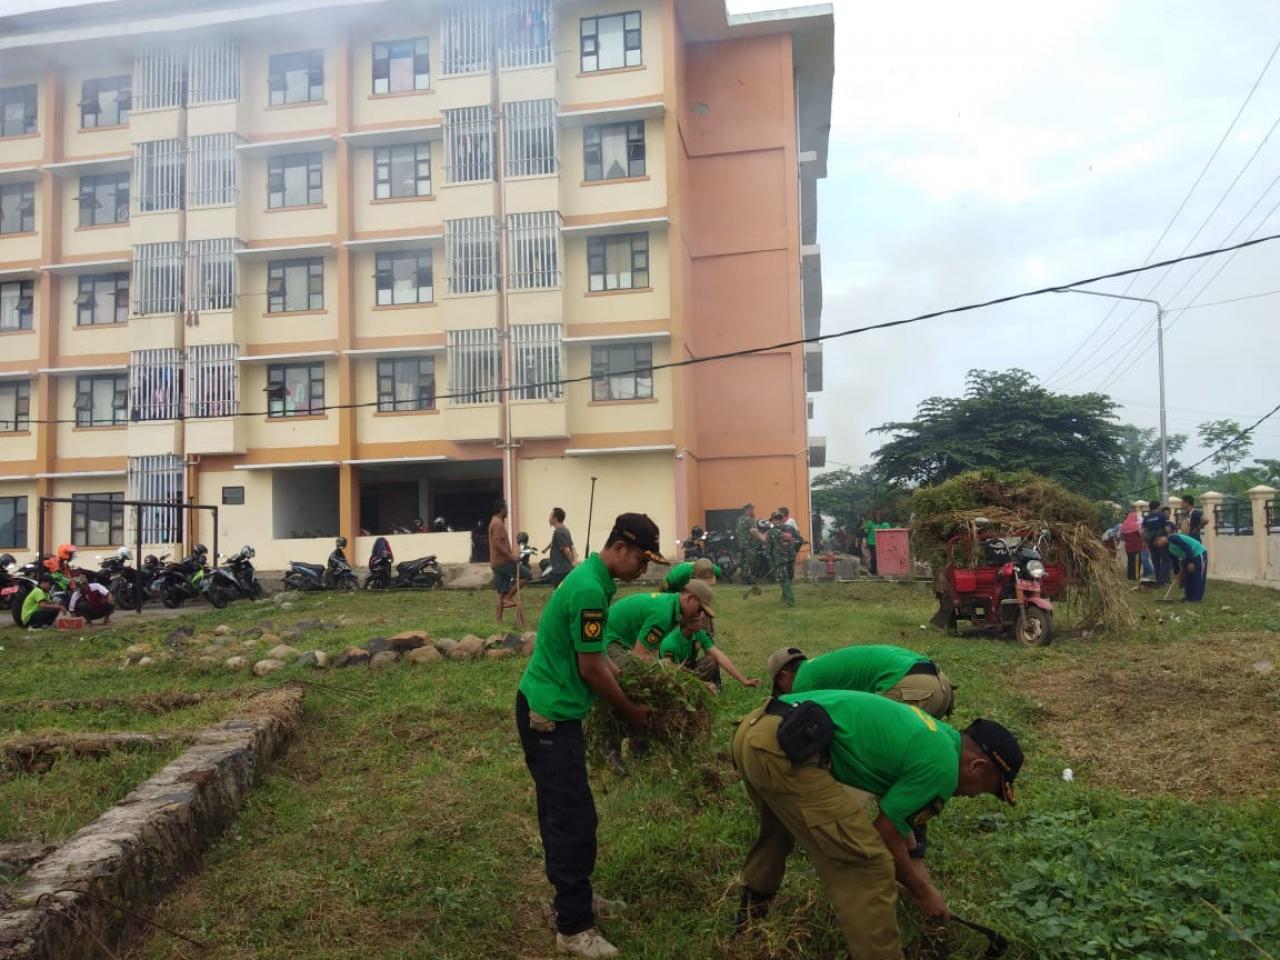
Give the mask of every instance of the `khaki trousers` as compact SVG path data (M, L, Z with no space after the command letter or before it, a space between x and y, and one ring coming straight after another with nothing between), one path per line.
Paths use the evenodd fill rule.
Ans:
M858 806L828 771L815 762L793 767L776 742L780 718L766 714L762 706L744 719L733 738L733 760L760 821L758 838L748 854L742 873L742 884L767 899L776 893L785 874L786 860L797 842L804 849L815 868L838 919L853 960L903 960L896 911L897 894L893 859L862 807Z
M935 718L941 718L949 705L950 695L937 676L922 673L904 676L895 686L882 692L882 696L917 707Z

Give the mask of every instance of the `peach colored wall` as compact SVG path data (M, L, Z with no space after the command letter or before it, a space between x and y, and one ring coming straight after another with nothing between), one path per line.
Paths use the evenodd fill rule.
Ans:
M688 259L687 346L694 354L705 355L738 346L764 344L801 336L795 128L790 38L789 34L686 46L684 72L686 102L679 109L683 166L681 185L686 216L680 230ZM702 365L690 379L694 407L698 413L690 446L698 465L688 522L701 522L706 510L735 508L750 499L770 508L786 503L802 528L808 525L807 463L802 356L799 348ZM691 103L705 104L707 109L693 112Z

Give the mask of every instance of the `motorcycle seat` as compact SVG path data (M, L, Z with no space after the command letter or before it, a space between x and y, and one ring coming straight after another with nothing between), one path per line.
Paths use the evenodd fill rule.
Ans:
M321 576L326 568L320 564L297 562L291 562L291 566L296 569L309 571Z
M403 574L415 572L425 565L427 561L419 559L420 560L405 561L397 564L396 568L398 573Z

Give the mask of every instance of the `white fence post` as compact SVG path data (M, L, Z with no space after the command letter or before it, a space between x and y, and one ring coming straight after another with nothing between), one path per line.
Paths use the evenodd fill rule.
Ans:
M1253 538L1256 580L1266 580L1268 573L1268 545L1269 529L1266 513L1266 504L1278 494L1275 488L1265 485L1258 485L1248 491L1252 509L1253 525Z
M1208 491L1200 495L1198 502L1203 514L1202 537L1202 542L1209 554L1209 566L1211 570L1218 547L1216 529L1216 513L1224 498L1223 494L1215 491Z

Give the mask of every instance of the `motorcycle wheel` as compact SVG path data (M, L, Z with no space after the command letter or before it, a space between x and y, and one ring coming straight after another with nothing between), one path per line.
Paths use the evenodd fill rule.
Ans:
M254 578L248 592L248 597L253 600L258 600L262 598L264 594L263 588L260 581Z
M233 598L224 588L218 585L211 585L207 591L207 597L211 605L216 609L224 609Z
M423 575L426 588L430 589L435 588L442 588L443 584L443 579L441 574L432 572Z
M162 602L165 607L169 609L177 609L182 607L185 601L185 597L180 588L172 587L165 589L162 595Z
M352 574L343 577L338 584L338 588L350 592L355 592L359 587L359 583L357 578Z
M135 609L135 597L133 585L127 580L121 579L112 584L111 591L118 609Z
M31 590L25 586L20 584L16 593L12 595L10 611L15 625L22 627L21 611L26 597Z
M291 574L287 574L283 579L283 589L287 591L298 590L304 589L297 581L295 575Z
M1026 646L1046 646L1051 643L1052 635L1052 617L1049 612L1039 607L1029 605L1025 609L1022 616L1015 624L1015 633L1019 642Z

